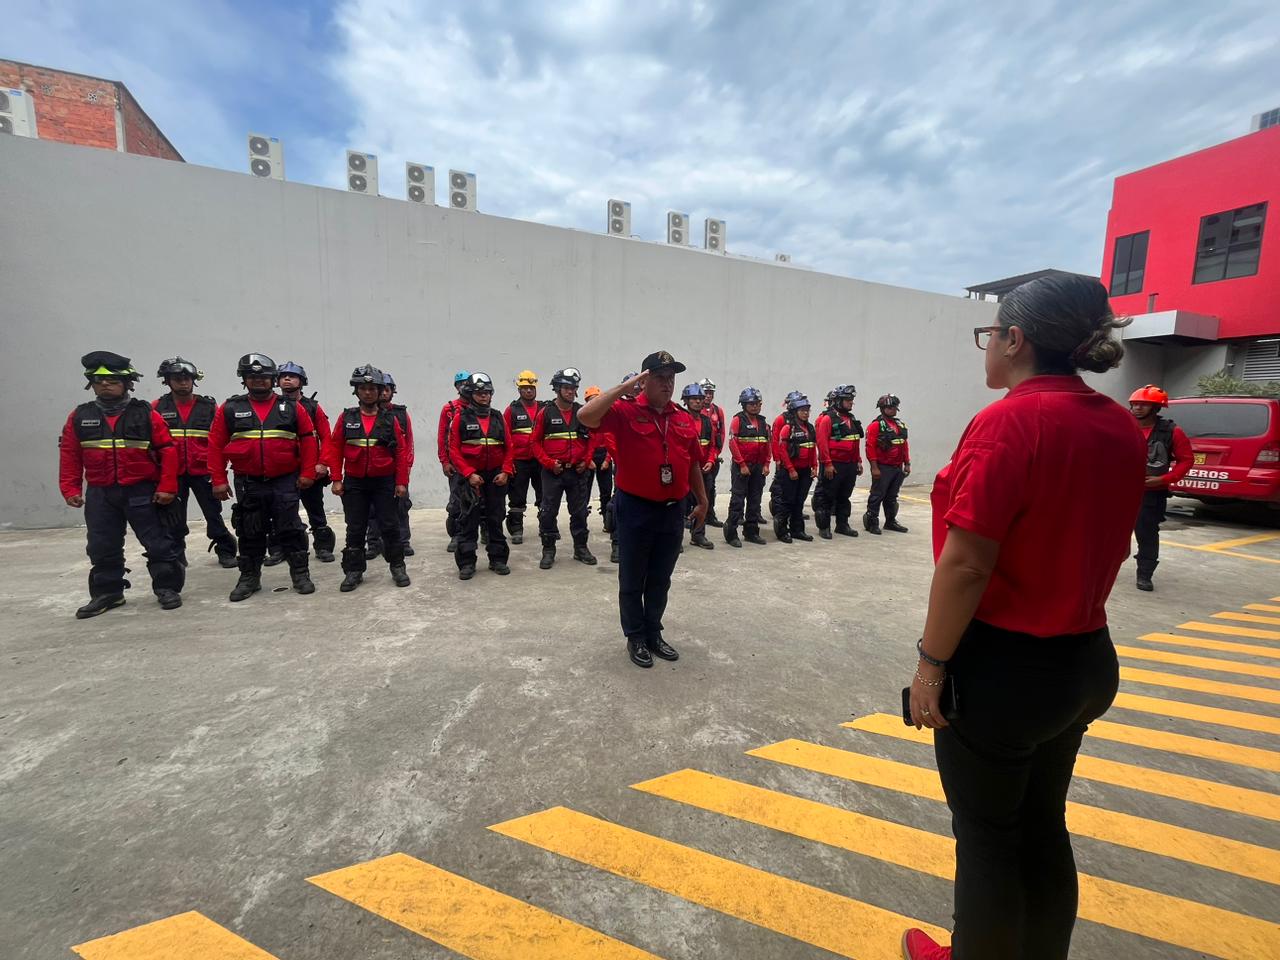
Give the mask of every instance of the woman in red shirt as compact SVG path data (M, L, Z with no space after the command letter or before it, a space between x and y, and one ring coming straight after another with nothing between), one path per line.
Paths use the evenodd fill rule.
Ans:
M907 960L1000 960L1025 957L1066 960L1077 907L1076 869L1065 821L1065 797L1086 725L1108 710L1118 687L1118 664L1107 628L1105 604L1128 549L1144 486L1147 447L1129 411L1083 384L1077 370L1104 371L1118 365L1124 350L1110 332L1129 321L1115 319L1101 283L1079 276L1034 280L1012 291L1001 304L996 326L975 329L975 342L985 352L986 385L1009 392L975 416L933 487L935 571L909 706L911 723L935 729L935 753L957 840L953 944L942 948L918 929L906 932L902 949Z

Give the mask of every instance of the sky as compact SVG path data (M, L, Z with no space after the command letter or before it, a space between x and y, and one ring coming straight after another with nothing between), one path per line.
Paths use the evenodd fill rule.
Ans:
M343 189L347 147L378 154L382 195L403 199L405 160L433 164L441 201L448 168L474 171L480 212L602 232L608 198L631 201L633 235L664 240L667 210L688 213L699 244L704 217L726 220L728 252L771 259L778 251L822 271L941 292L1046 267L1098 273L1114 177L1246 133L1251 115L1280 105L1280 3L1270 0L1193 4L1159 0L1044 2L783 3L748 0L563 0L557 3L354 0L304 2L18 0L7 5L0 56L123 81L189 162L246 172L248 131L282 138L288 179Z

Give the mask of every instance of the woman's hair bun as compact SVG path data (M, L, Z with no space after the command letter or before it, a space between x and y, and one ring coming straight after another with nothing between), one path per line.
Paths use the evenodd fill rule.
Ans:
M1106 289L1097 279L1074 274L1039 278L1017 287L1002 301L998 317L1002 326L1017 326L1036 348L1038 361L1044 372L1071 372L1077 369L1103 372L1118 366L1124 354L1123 344L1111 336L1113 330L1131 324L1131 318L1116 318L1111 310Z

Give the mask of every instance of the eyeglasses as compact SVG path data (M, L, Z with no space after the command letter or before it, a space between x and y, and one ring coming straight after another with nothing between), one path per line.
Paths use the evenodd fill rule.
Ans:
M987 350L991 337L1003 329L999 324L998 326L976 327L973 330L975 346L979 349L984 351Z

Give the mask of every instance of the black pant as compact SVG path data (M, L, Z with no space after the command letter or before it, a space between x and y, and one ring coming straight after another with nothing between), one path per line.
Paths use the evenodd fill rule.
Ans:
M486 546L487 556L491 562L505 562L509 556L509 546L504 533L502 523L507 494L506 487L494 484L494 478L501 472L500 467L477 472L484 480L484 484L475 491L478 499L472 508L460 513L458 520L458 544L454 555L457 566L476 565L479 533L482 522L486 527L488 539Z
M413 504L406 491L406 495L398 498L393 497L396 510L396 536L399 540L402 549L410 545L409 512ZM366 541L369 546L381 550L384 539L378 513L377 502L372 504L372 510L366 532Z
M404 555L398 524L399 508L394 492L395 478L389 475L381 477L347 477L344 481L342 503L346 525L345 548L342 555L342 569L347 572L364 572L366 568L364 544L370 519L376 517L383 545L383 555L389 564L403 563Z
M594 476L594 481L599 490L599 502L601 515L605 517L614 489L614 469L612 464L607 468L601 468L607 453L604 449L598 449L593 456L593 461L595 465ZM588 477L588 500L590 497L590 488L592 480Z
M866 510L867 515L879 521L880 507L883 502L885 520L889 522L896 520L899 510L898 495L904 479L904 474L902 466L879 464L880 479L874 479L868 498Z
M625 636L654 640L661 636L663 615L666 609L671 579L683 538L684 521L683 500L663 503L634 496L619 489L614 498L617 539L619 550L619 610L622 629Z
M852 463L833 462L835 473L831 479L825 478L825 468L821 468L814 492L813 503L815 522L819 529L829 530L833 515L838 524L847 525L852 509L850 499L856 483L858 464Z
M318 477L316 482L309 488L300 492L299 499L307 514L309 525L313 530L317 527L322 527L327 525L324 503L324 485Z
M785 521L791 534L804 533L804 507L812 482L812 469L808 467L797 470L797 479L792 480L786 468L779 465L771 488L771 513L776 521Z
M181 591L184 581L184 569L180 563L176 538L162 523L153 498L157 488L154 482L143 482L134 485L88 486L85 495L85 516L87 531L86 552L91 564L88 585L91 598L120 594L127 588L124 547L126 527L132 528L135 536L142 545L154 591L165 589Z
M1166 510L1169 494L1162 490L1145 490L1135 527L1137 571L1140 576L1151 577L1159 563L1159 527L1166 518Z
M542 467L536 459L514 460L515 472L507 485L508 503L508 527L513 531L523 528L523 516L527 508L527 495L531 483L534 491L534 505L536 510L540 503L542 492Z
M259 561L266 556L269 536L287 554L305 552L307 548L306 534L298 513L299 503L298 472L267 479L235 476L234 486L237 503L232 507L232 521L238 535L241 557Z
M206 522L206 533L209 540L213 542L219 556L235 557L237 548L236 541L223 520L221 502L213 496L210 475L199 475L183 474L178 477L178 496L183 523L173 531L180 559L185 557L185 541L190 531L187 521L189 498L193 493Z
M542 469L542 492L539 504L539 532L544 544L553 543L560 538L558 517L562 496L567 499L570 516L570 532L575 546L585 545L588 540L587 516L591 489L591 480L587 470L580 474L571 467L566 467L558 476L552 470Z
M738 465L734 464L732 468L731 499L726 523L727 527L736 528L744 523L758 532L758 526L764 522L761 511L761 501L766 479L763 464L748 465L749 472L748 476L743 476Z
M708 502L707 518L711 518L715 517L716 490L716 481L720 471L721 465L720 459L718 456L713 465L711 470L703 475L703 480Z
M947 668L957 693L958 716L935 734L935 753L956 836L956 863L953 956L956 960L1066 960L1077 907L1077 875L1065 818L1065 803L1076 757L1086 726L1109 709L1118 688L1117 656L1106 628L1088 634L1043 638L1011 633L974 620Z

